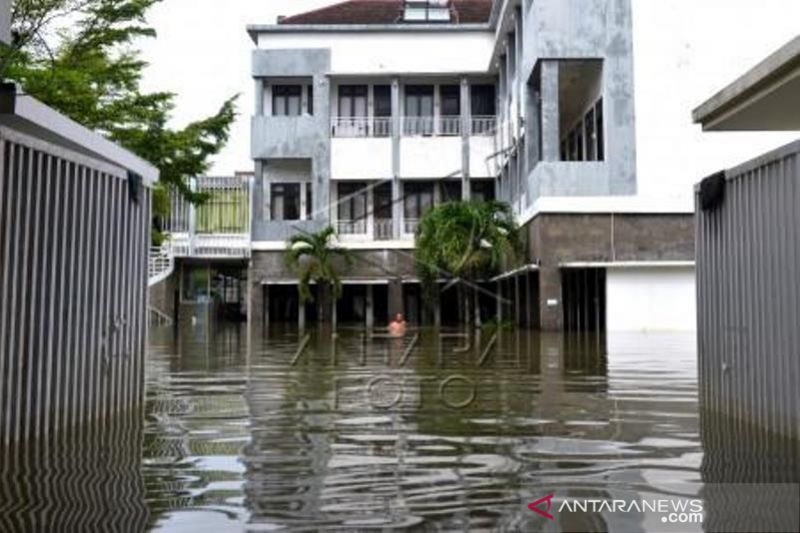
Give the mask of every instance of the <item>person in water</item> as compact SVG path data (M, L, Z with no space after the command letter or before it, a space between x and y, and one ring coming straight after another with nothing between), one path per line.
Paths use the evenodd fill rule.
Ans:
M389 324L388 329L390 337L404 337L406 334L407 324L402 314L398 313L393 320Z

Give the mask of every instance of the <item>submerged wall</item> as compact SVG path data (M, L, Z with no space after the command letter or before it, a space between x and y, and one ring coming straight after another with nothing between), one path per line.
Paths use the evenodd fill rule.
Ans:
M800 215L800 142L796 142L750 162L706 180L702 192L698 189L698 206L696 220L697 242L699 363L701 403L704 410L735 418L781 435L800 438L800 397L797 387L800 382L800 329L797 324L800 317Z
M150 180L100 157L114 152L98 135L94 147L79 143L91 133L37 103L17 102L18 116L7 106L0 115L0 328L0 448L15 442L54 437L66 430L142 407L144 391L143 375L146 331L147 267L151 211ZM43 130L21 116L31 106L30 117L74 134L70 148L59 142L58 131ZM99 149L98 157L91 155L93 147Z

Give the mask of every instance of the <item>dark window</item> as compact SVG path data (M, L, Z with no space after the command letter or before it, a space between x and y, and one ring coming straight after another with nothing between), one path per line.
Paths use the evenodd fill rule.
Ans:
M299 116L301 113L301 105L302 87L299 85L276 85L272 87L273 101L273 116Z
M392 117L391 91L391 87L388 85L376 85L374 88L374 117Z
M471 200L488 201L495 199L495 184L493 180L471 181Z
M289 220L300 220L301 205L300 198L301 188L299 183L273 183L271 186L271 219L276 221Z
M375 205L374 210L376 219L392 219L393 214L392 211L392 185L389 183L383 183L375 188L373 192Z
M418 183L408 182L404 184L404 215L406 220L419 220L433 205L433 183Z
M441 182L441 188L440 190L442 202L454 202L462 200L462 185L460 180L447 180Z
M597 161L604 161L604 131L603 108L603 99L601 98L595 106L596 125L597 147Z
M444 135L458 135L461 133L460 122L461 107L460 86L456 85L445 85L440 87L441 109L441 122L439 132Z
M471 85L471 114L474 116L496 116L496 90L494 85Z
M362 221L366 219L367 215L367 211L366 207L367 201L367 193L365 183L339 183L338 188L338 219L341 221Z
M307 90L307 111L309 115L314 115L314 102L313 83L312 85L308 85Z
M313 219L313 197L312 192L313 188L311 183L306 183L306 219L309 220Z
M597 161L597 152L596 148L597 144L597 139L595 119L595 112L592 108L587 114L584 121L584 126L586 141L586 159L589 161Z
M387 137L391 135L391 123L390 119L392 115L391 87L387 85L377 85L373 87L374 95L374 108L373 133L375 137Z

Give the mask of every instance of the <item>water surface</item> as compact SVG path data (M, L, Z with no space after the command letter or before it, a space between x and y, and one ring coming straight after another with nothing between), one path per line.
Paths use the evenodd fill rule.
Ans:
M142 469L150 527L161 530L210 531L249 529L347 530L400 527L418 530L538 530L552 526L526 506L549 492L606 497L676 495L694 497L701 493L703 452L699 433L694 335L562 336L508 330L496 338L488 331L470 344L450 332L422 331L413 347L413 332L405 341L365 337L361 330L341 331L336 340L327 332L312 332L304 352L297 353L307 334L290 329L270 331L268 339L256 335L250 348L243 325L199 325L154 331L147 369L148 386ZM602 514L582 514L560 528L603 530L621 526ZM642 516L625 516L626 530L657 529Z

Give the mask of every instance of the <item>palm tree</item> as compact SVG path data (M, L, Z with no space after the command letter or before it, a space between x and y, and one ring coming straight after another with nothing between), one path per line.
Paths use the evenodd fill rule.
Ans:
M494 201L463 201L446 203L429 210L420 222L416 236L416 243L419 275L429 295L436 287L437 278L450 278L463 282L459 284L460 308L467 310L466 323L470 322L470 307L472 307L476 325L480 323L477 289L472 291L473 298L468 298L467 287L475 287L476 280L485 279L498 273L505 263L515 260L522 248L518 228L510 206L504 202Z
M339 258L349 265L351 261L351 257L347 250L335 246L334 242L336 233L333 227L328 226L320 232L314 233L303 233L292 236L288 241L285 258L288 266L296 272L299 281L298 290L301 305L314 300L310 285L313 280L319 287L316 301L318 306L318 321L323 322L328 318L333 319L335 315L333 307L342 294L342 284L336 269L336 259ZM326 308L330 309L329 317L325 314Z

